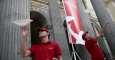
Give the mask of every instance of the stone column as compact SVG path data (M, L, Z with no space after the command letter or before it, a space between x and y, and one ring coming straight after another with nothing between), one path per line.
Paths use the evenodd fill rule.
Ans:
M30 10L29 4L29 0L0 0L0 35L1 33L0 38L0 60L22 60L21 56L18 54L16 53L20 52L21 38L21 36L20 27L11 22L12 21L24 19L29 19L30 13L29 8ZM27 46L31 45L30 44L29 40L31 39L29 37L27 41ZM30 58L27 58L27 60L30 60Z
M115 9L115 5L114 7L115 1L108 0L110 1L104 3L106 3L107 10L108 9L110 14L111 14L112 19L115 23L115 11L114 13Z
M88 15L87 13L86 15L85 8L85 7L82 0L78 0L77 4L78 3L79 12L83 25L84 31L88 31L94 38L94 33L91 23L90 19Z
M58 42L62 49L62 52L63 56L62 54L63 60L71 60L69 49L67 42L67 41L65 33L63 26L63 24L59 10L57 2L57 0L49 0L49 5L50 13L51 17L50 15L51 19L50 17L52 24L53 33L52 34L54 35L50 35L54 37L54 41Z
M99 21L100 25L103 26L103 25L106 21L110 21L112 23L110 23L106 26L104 30L105 30L104 34L109 45L111 51L113 55L114 57L115 55L115 50L114 52L115 48L114 46L115 42L115 29L114 31L115 27L115 24L112 20L110 16L110 15L105 7L104 1L102 0L91 0L93 6Z
M79 12L82 22L84 31L88 31L90 35L91 34L94 38L94 32L92 27L91 22L89 18L88 14L85 13L85 7L82 0L76 0L79 2L77 2L79 10ZM86 46L80 45L76 45L76 49L78 49L78 51L80 54L82 60L91 60L91 59L90 55L85 47Z

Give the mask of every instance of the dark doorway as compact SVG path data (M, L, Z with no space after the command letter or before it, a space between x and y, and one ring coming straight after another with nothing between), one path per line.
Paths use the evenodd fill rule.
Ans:
M47 27L47 20L45 16L40 12L34 11L30 11L30 19L33 20L30 25L31 27L31 44L35 44L39 42L40 41L38 37L38 32L36 31L36 27Z

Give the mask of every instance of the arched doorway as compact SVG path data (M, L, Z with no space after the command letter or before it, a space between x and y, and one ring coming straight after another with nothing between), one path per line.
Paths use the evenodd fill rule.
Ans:
M34 11L30 11L30 19L32 19L33 20L30 25L31 27L31 43L34 44L39 42L38 34L37 33L39 32L36 31L36 27L47 27L48 26L47 19L43 13L41 12Z

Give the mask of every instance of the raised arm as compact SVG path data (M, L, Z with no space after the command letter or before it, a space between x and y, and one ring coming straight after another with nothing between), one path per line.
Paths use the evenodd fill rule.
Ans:
M21 56L24 57L28 56L29 54L30 56L30 51L26 49L26 42L29 29L26 28L28 27L21 27L22 37L21 48L20 53L21 51Z
M95 34L95 35L94 39L97 40L98 40L105 35L103 33L105 29L105 28L108 24L109 23L111 22L107 21L106 21L104 25L103 24L102 28L98 34L96 28L95 29L93 25L94 30Z

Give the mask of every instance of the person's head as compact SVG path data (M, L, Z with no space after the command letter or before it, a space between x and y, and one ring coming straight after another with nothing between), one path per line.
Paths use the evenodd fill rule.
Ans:
M82 35L83 40L87 40L91 38L91 35L88 34L88 31L86 32Z
M36 29L38 32L39 39L40 38L48 37L50 33L49 32L47 28L42 28L38 27Z

